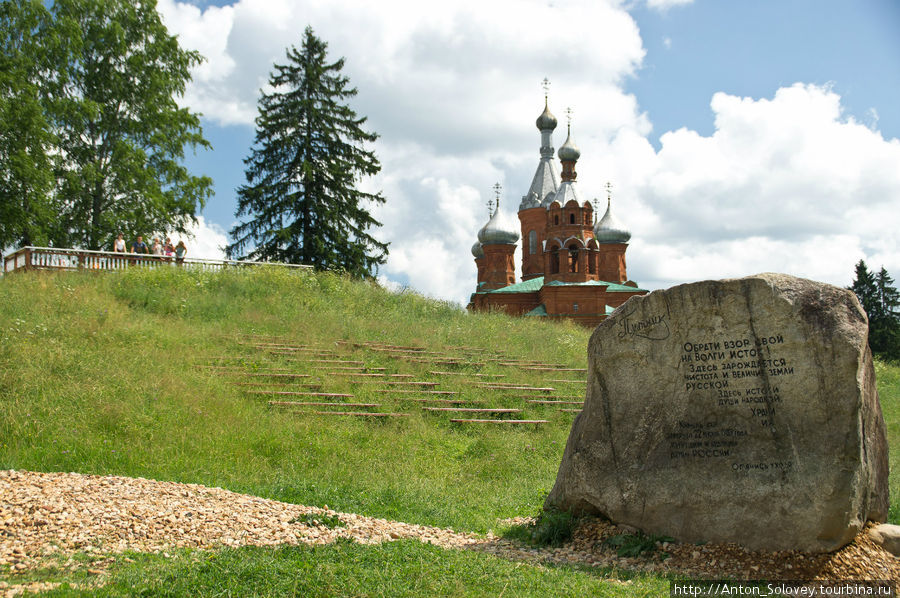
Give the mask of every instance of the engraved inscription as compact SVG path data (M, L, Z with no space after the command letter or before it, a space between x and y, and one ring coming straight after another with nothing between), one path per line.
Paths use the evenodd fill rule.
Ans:
M713 339L698 338L682 344L680 360L683 391L704 406L703 422L679 420L674 430L666 435L669 458L675 460L692 459L726 460L733 472L789 471L793 466L792 460L779 457L749 463L742 449L753 434L777 432L776 425L783 400L778 381L794 375L794 367L786 358L778 355L778 346L786 342L782 334L768 334L755 339L747 337L728 337ZM733 423L724 425L708 420L717 413L741 415L739 420L730 417L712 418ZM743 425L734 425L733 421L741 421Z

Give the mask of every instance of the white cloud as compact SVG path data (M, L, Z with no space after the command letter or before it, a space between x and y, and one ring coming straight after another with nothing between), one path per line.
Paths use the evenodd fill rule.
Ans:
M772 99L741 98L717 92L712 100L716 129L708 138L685 129L664 134L651 170L638 177L634 191L644 205L651 207L654 218L633 221L635 245L646 239L643 248L632 247L631 260L653 280L691 280L700 277L738 276L765 270L785 272L843 285L849 284L855 262L862 258L882 263L890 270L900 269L900 242L895 232L900 221L900 140L885 140L880 133L842 115L840 97L827 87L798 84L777 90Z
M374 146L384 168L365 188L383 190L387 203L372 210L385 225L373 233L391 244L389 262L381 269L386 280L401 281L426 294L465 303L475 284L475 269L469 250L487 216L486 202L496 181L504 185L502 211L511 218L537 166L539 134L532 124L543 106L539 82L546 75L553 80L549 104L561 122L554 139L557 148L565 139L565 106L575 108L573 135L582 151L578 180L584 198L603 198L606 180L614 182L613 209L634 233L628 255L630 276L645 287L778 270L846 286L852 276L852 265L861 257L896 274L900 269L900 247L897 236L900 189L900 142L882 138L874 115L868 127L842 115L841 98L829 88L800 84L772 91L772 98L743 98L717 92L711 100L716 130L708 137L684 128L664 133L658 153L648 140L652 127L635 97L623 92L623 79L637 75L644 53L638 29L621 2L524 2L510 0L486 3L473 0L445 3L243 0L229 7L200 9L170 0L159 1L168 28L181 35L183 45L200 49L210 61L198 69L184 101L216 123L252 126L259 88L263 87L274 62L283 62L285 46L299 44L306 23L329 44L329 56L347 58L344 72L360 92L353 105L381 137ZM210 251L226 242L223 230L209 228L198 235L195 257L209 237ZM649 7L662 10L685 2L681 0L646 0Z
M177 244L179 240L184 240L187 247L187 257L194 258L220 260L225 259L224 248L228 241L225 231L217 224L207 222L203 216L199 216L196 224L189 228L189 234L182 239L173 237L173 243Z
M694 0L646 0L647 6L650 8L662 11L668 10L673 7L681 6L693 3Z

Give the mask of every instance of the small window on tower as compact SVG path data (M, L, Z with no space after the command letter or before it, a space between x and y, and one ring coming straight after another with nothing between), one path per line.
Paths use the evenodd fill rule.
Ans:
M570 224L575 224L575 215L574 213L570 213Z
M557 225L559 224L559 217L560 216L556 215L554 217L554 224Z
M579 308L579 305L576 303L574 303L573 306L573 313L577 313Z
M538 244L536 230L531 230L528 235L529 254L534 254L537 252L537 248Z

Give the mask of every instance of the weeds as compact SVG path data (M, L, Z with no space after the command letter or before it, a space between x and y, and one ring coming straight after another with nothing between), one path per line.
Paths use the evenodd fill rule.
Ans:
M619 557L637 557L649 553L653 553L660 549L659 544L666 542L674 542L674 539L666 536L656 535L647 535L639 531L637 534L622 534L611 537L604 541L604 545L616 549L617 553ZM668 553L660 551L660 556L664 559L669 557Z
M319 527L324 527L330 529L341 528L347 525L336 515L332 515L321 513L306 513L299 515L288 522L293 524L300 523L308 526Z
M520 540L536 546L558 546L570 540L578 520L570 512L553 509L549 509L541 512L535 520L530 523L511 527L504 535L509 538Z

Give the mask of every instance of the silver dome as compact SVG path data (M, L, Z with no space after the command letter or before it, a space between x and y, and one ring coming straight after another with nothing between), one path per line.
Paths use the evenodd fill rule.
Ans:
M604 215L595 225L593 230L595 239L599 243L626 243L630 240L631 234L624 225L611 213L611 203L609 199L607 209Z
M556 118L549 110L546 98L545 99L545 107L543 111L536 121L537 128L541 131L548 130L553 131L556 127L558 122Z
M571 131L569 130L567 135L567 139L563 145L558 151L558 156L561 161L577 161L580 156L580 151L571 138Z
M519 231L505 227L500 223L499 210L494 213L489 221L478 233L478 239L481 245L510 244L515 244L519 238Z
M471 249L471 253L476 259L480 259L484 257L484 252L482 246L480 242L476 241L473 245Z

